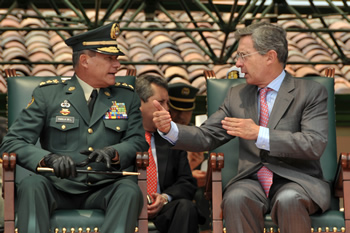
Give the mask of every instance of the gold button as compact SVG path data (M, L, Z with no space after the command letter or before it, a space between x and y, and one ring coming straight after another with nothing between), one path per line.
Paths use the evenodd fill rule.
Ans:
M62 125L61 127L64 131L66 129L66 125Z
M92 169L89 165L87 168L88 171L91 171Z
M89 147L88 150L90 151L94 151L93 147Z
M89 128L88 131L88 133L92 134L93 133L93 129Z
M118 130L119 132L120 128L119 125L118 127L117 125L116 130Z

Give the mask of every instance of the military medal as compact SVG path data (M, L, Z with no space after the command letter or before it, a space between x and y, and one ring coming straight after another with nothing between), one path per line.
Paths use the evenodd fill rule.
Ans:
M112 101L112 105L109 110L105 113L104 119L128 119L127 113L126 110L125 103L117 103L116 101Z

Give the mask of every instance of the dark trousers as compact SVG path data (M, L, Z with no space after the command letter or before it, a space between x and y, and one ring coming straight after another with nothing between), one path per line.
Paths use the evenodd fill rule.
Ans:
M165 205L156 217L152 220L154 223L157 229L160 233L198 233L198 212L193 202L189 200L185 199L180 199L178 200L174 200Z
M17 193L17 208L18 222L17 226L20 233L45 233L49 232L50 224L50 214L56 209L101 209L105 211L105 219L100 231L106 233L134 233L137 220L142 208L143 201L141 191L135 182L128 179L120 179L115 182L100 188L84 194L70 194L56 189L48 179L40 175L34 175L24 178L18 186Z

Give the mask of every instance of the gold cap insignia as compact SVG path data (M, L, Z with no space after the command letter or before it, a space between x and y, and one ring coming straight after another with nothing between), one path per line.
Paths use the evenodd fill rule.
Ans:
M114 23L111 28L110 35L112 40L113 39L117 39L120 34L120 30L119 25L118 23Z
M190 94L190 89L186 87L181 90L181 94L186 96Z

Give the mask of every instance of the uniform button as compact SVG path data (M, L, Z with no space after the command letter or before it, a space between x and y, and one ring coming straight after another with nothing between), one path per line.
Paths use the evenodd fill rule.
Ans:
M87 169L89 171L93 170L92 169L92 167L88 166Z
M66 125L62 125L61 127L64 131L66 129Z
M118 127L117 125L116 130L118 130L119 132L120 128L119 125Z
M93 147L89 147L88 150L90 151L94 151Z
M93 133L93 129L89 128L88 131L88 133L92 134Z
M91 185L93 183L89 182L88 181L88 185Z

